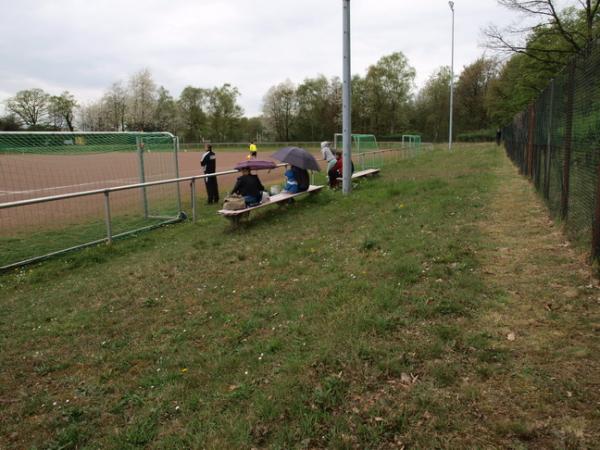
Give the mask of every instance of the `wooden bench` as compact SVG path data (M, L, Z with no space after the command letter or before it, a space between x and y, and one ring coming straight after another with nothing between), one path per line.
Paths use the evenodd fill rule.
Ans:
M371 176L379 174L380 170L381 169L377 168L375 169L367 169L353 173L351 178L352 180L360 178L365 177ZM340 177L336 179L341 182L344 179Z
M374 169L367 169L360 171L356 172L352 175L352 179L358 179L356 178L366 177L379 174L380 170L381 169L378 168Z
M249 216L250 212L273 204L277 204L281 205L296 197L306 194L315 194L325 187L323 186L310 185L308 190L296 193L295 194L283 192L270 197L269 201L250 207L238 210L227 210L223 209L216 212L230 220L235 224L238 224L241 217Z

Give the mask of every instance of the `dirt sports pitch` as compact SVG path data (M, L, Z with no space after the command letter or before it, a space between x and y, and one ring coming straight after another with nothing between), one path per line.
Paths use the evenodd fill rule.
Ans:
M0 203L140 183L138 156L134 153L115 152L102 154L68 155L0 155ZM70 222L78 222L88 217L103 218L103 195L96 195L23 207L0 210L0 223L3 230L24 230L42 225L49 226L62 226ZM144 159L146 181L175 178L173 153L153 152L146 154ZM141 190L134 189L111 194L111 206L114 214L125 211L131 213L141 213ZM179 152L179 176L186 177L201 174L200 160L203 152L197 151ZM160 203L163 209L166 201L171 201L171 206L175 204L175 184L147 188L150 206ZM233 168L237 162L244 161L248 152L217 152L217 171L225 171ZM268 186L282 182L283 174L281 168L270 171L261 171L259 175L264 185ZM237 174L219 176L219 188L222 193L228 191L234 184ZM180 183L182 198L187 202L190 195L189 182ZM200 203L204 200L205 192L202 180L197 181L197 192ZM264 155L258 155L262 159L271 159Z

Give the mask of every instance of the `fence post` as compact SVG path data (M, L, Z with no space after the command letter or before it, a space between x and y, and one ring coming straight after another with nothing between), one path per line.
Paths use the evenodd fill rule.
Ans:
M561 219L566 220L568 214L569 204L569 190L570 164L572 145L573 112L575 85L575 61L572 61L569 65L568 72L566 110L564 146L563 174L561 202Z
M139 169L140 183L145 183L145 178L144 155L144 145L143 138L136 138L138 158L139 164ZM144 218L148 219L149 215L148 206L147 191L145 185L142 189L142 202L144 214Z
M592 259L595 260L600 258L600 165L599 163L596 176L597 176L596 182L595 201L595 209L593 226L592 231Z
M195 184L196 179L194 178L193 178L190 183L191 193L192 214L192 222L196 224L196 182Z
M110 202L109 197L110 191L104 191L105 218L106 227L107 233L107 242L108 244L112 244L112 228L111 217Z
M554 88L555 82L552 78L550 86L550 99L549 116L547 134L547 143L545 171L544 188L544 195L546 199L549 199L550 177L550 169L551 165L550 161L552 153L552 124L554 101Z
M529 104L528 113L528 131L527 154L527 174L529 178L533 178L534 172L533 168L534 164L535 138L535 103Z

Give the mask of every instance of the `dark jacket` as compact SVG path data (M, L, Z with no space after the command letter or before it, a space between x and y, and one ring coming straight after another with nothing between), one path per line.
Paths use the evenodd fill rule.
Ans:
M250 174L241 176L237 179L236 183L231 193L236 193L245 196L261 197L261 192L265 190L257 175Z
M294 173L295 178L298 183L298 191L300 192L308 190L310 182L308 171L292 165L292 170Z
M215 173L216 171L216 156L215 154L212 150L208 150L210 151L205 152L201 160L201 166L204 167L204 173L207 174Z

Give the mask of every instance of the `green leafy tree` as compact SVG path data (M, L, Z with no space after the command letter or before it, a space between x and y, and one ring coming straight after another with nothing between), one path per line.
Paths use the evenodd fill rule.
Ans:
M352 90L352 107L351 111L352 117L352 127L355 132L360 133L369 133L370 131L371 119L369 113L369 100L366 79L358 75L354 75L351 82Z
M48 108L50 99L50 95L38 88L19 91L14 97L7 99L6 104L6 109L11 113L15 115L28 127L34 127L46 124L47 120Z
M181 132L185 140L192 142L200 142L207 134L208 129L207 124L207 116L206 111L208 99L208 92L204 89L191 86L188 86L183 89L177 102L182 127Z
M367 103L367 113L371 119L370 128L375 134L394 134L407 124L406 106L409 102L416 72L409 64L407 59L400 51L383 57L374 65L369 67L365 80Z
M21 131L21 125L17 117L13 114L9 114L0 118L0 131Z
M330 138L341 128L341 91L342 87L339 78L335 77L330 80L321 75L315 78L308 78L296 88L296 96L298 104L298 110L294 128L297 139L315 141Z
M563 64L567 56L581 53L593 42L600 37L600 0L578 0L579 7L573 6L560 10L557 0L498 0L499 4L518 13L528 19L528 24L533 21L533 25L519 28L513 26L503 29L493 26L488 27L485 31L488 47L503 52L524 54L542 63L554 66ZM548 41L555 45L542 45Z
M571 57L570 53L554 54L553 58L554 64L550 64L543 58L536 58L523 53L514 53L502 67L496 80L492 80L489 86L486 102L488 115L493 123L500 125L508 123L516 113L520 112L527 104L537 97L559 70ZM565 45L564 40L541 32L532 34L529 38L527 45L537 48L558 48Z
M227 83L222 86L213 88L208 93L208 103L207 107L210 129L209 135L212 139L223 142L230 140L235 140L240 138L239 126L241 117L243 116L243 110L236 101L240 94L238 89Z
M455 89L456 109L456 131L461 132L482 130L490 127L491 123L488 114L486 99L490 84L497 76L498 70L498 64L495 59L480 57L474 62L464 68L460 75Z
M240 140L249 141L253 140L258 141L262 140L263 135L265 130L263 118L261 117L254 117L248 118L243 116L240 120L239 129L241 134L240 136Z
M175 101L167 89L162 86L160 86L157 91L157 97L156 108L154 112L154 117L153 121L158 131L168 131L174 133L176 132L177 122L177 106Z
M449 131L449 102L451 71L448 65L440 68L430 76L423 88L420 90L414 103L413 114L412 127L420 132L423 138L435 142L447 140Z
M53 126L58 130L66 129L70 131L74 131L74 123L75 109L78 105L74 95L65 90L60 96L52 96L49 98L48 109L48 115Z

